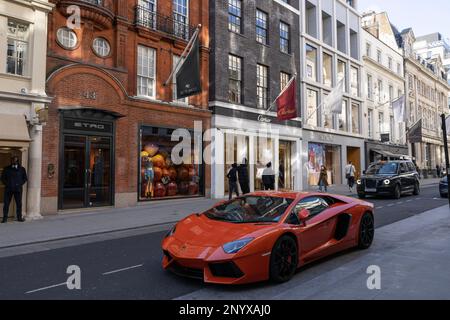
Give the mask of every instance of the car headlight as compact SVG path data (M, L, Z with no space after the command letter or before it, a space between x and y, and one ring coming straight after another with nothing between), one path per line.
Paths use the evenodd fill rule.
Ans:
M362 183L361 179L359 179L355 182L359 185L363 184Z
M176 229L176 225L174 226L173 227L166 235L165 238L166 238L173 235L175 233Z
M386 185L388 185L392 182L388 179L387 179L382 182Z
M244 247L255 238L244 238L246 239L242 239L230 242L223 245L223 250L228 254L232 254L236 253Z

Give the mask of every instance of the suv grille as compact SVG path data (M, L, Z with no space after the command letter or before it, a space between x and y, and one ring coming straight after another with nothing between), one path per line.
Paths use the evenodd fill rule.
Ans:
M366 188L377 188L377 180L371 179L367 179L366 178L365 183Z

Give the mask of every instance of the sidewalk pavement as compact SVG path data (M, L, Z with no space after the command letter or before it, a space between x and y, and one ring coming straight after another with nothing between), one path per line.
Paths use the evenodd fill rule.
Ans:
M387 300L450 299L450 231L450 210L448 206L444 206L383 227L376 230L374 244L369 250L363 251L355 250L335 256L302 269L290 282L279 285L267 285L232 288L226 287L210 286L177 298L178 299L206 299L253 300L303 300L307 299L324 300L338 300L342 299L359 300ZM368 274L368 268L372 266L379 267L381 289L369 290L367 284L372 273Z
M67 213L51 216L45 216L43 220L29 221L25 223L11 222L4 224L0 224L0 249L4 248L56 240L76 238L91 235L101 234L119 231L137 229L151 226L175 223L189 214L204 211L221 200L216 199L197 198L151 202L128 208L112 208L100 209L75 213ZM346 185L330 186L329 192L347 195L350 193ZM422 185L438 183L438 179L423 180Z

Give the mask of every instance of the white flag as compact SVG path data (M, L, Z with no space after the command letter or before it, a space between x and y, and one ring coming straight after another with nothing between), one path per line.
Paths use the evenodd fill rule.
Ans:
M447 135L450 135L450 116L446 117L446 125Z
M392 108L394 117L394 121L397 123L404 122L406 122L406 112L405 95L402 95L402 96L395 100L391 103Z
M342 112L342 105L344 89L344 79L341 79L338 84L332 91L325 99L324 102L323 113L326 114L330 113L333 114L341 114Z

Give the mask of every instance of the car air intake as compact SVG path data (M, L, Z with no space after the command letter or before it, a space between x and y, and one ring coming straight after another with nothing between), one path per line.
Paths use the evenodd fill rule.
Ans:
M244 274L237 266L235 263L230 261L231 262L219 263L213 263L209 264L209 267L213 276L217 277L234 278L241 278Z
M163 253L167 258L169 262L173 259L169 252L165 250L163 250Z

